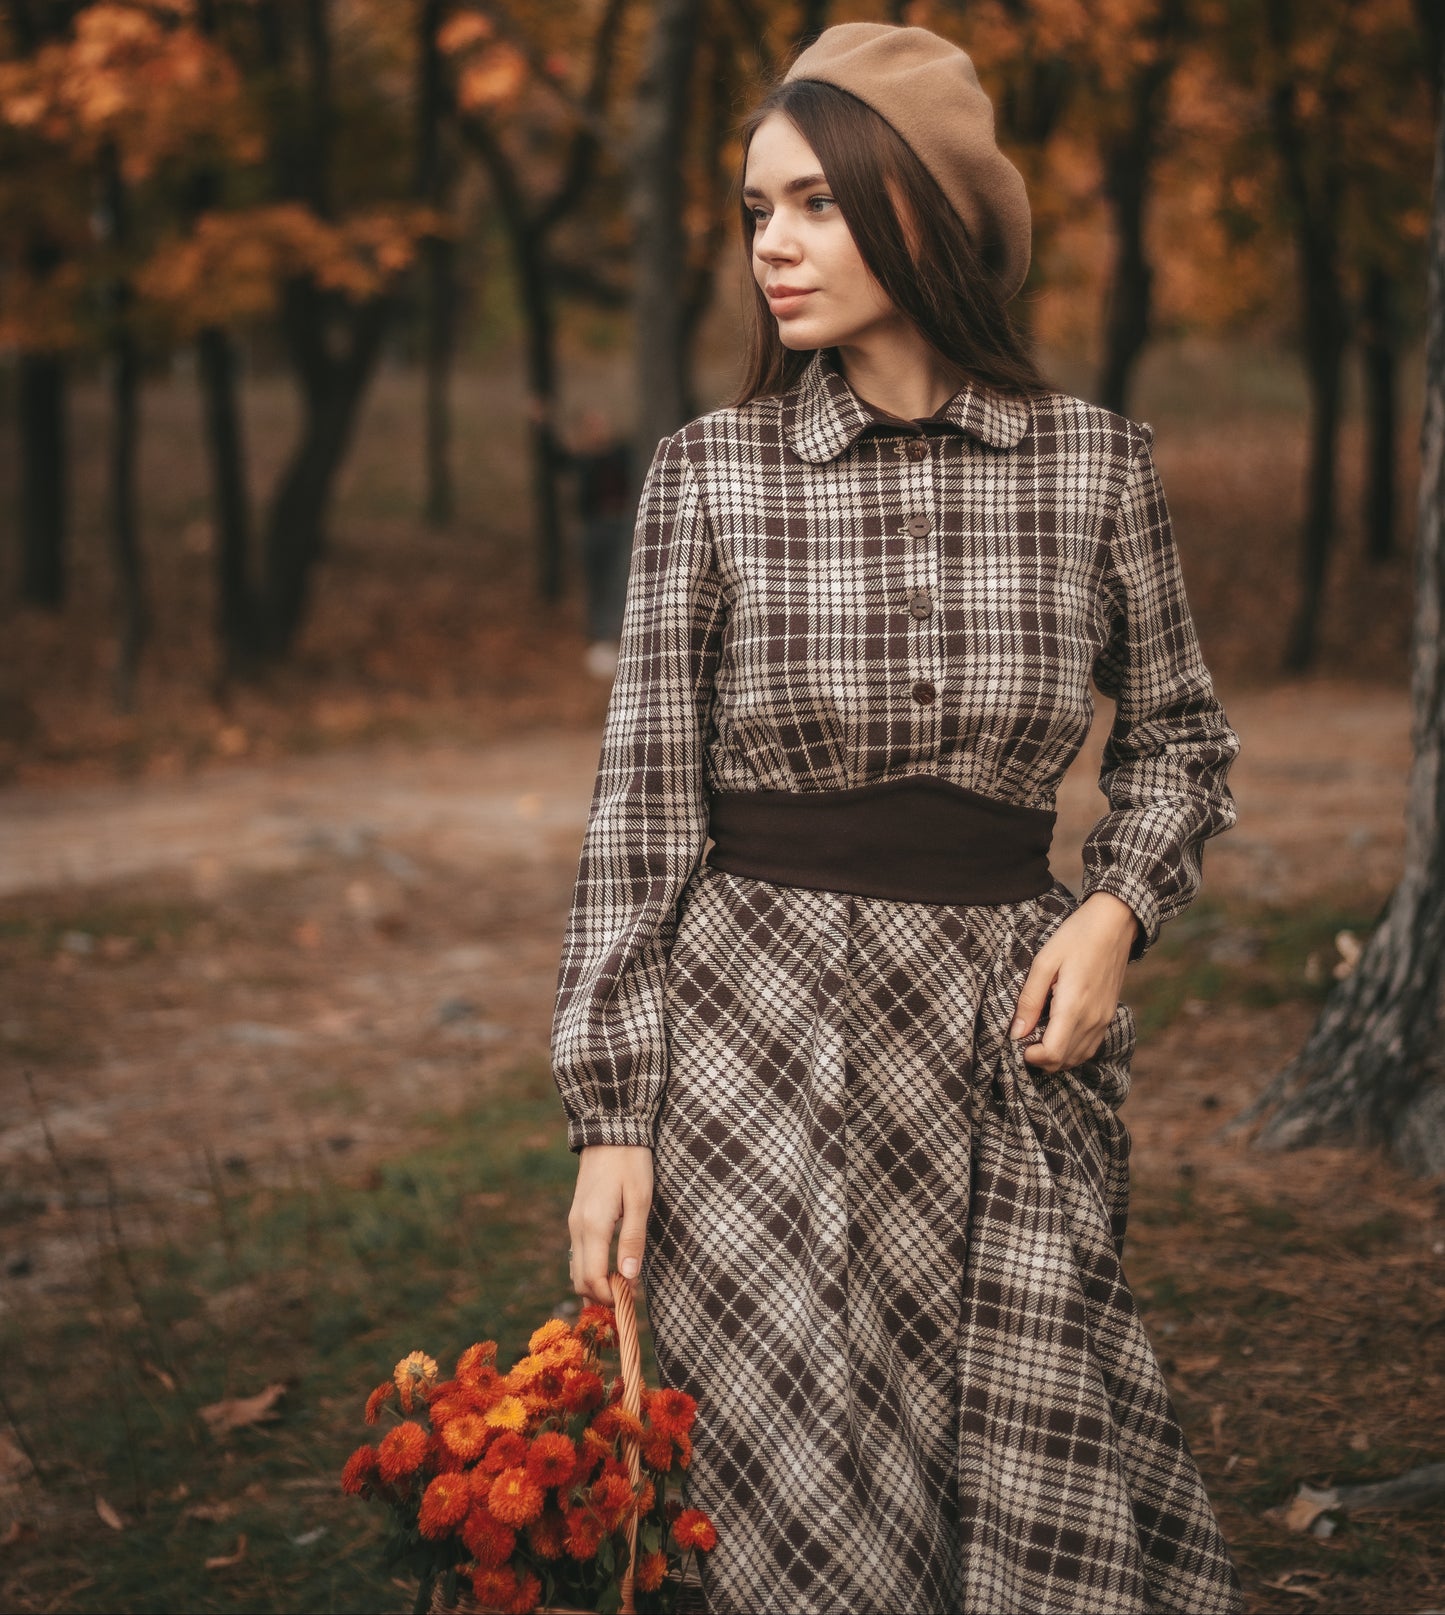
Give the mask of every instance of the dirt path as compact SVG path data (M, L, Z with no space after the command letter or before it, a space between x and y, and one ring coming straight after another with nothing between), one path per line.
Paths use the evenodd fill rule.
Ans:
M522 1063L545 1062L559 946L598 756L597 732L545 732L482 750L373 750L231 769L188 780L0 794L0 962L9 985L0 1012L0 1061L31 1075L55 1147L78 1175L109 1169L130 1195L173 1203L207 1194L207 1150L236 1179L290 1181L320 1154L355 1161L394 1151L424 1119L456 1114ZM1242 821L1207 852L1209 891L1288 904L1340 896L1382 901L1398 874L1409 741L1408 703L1399 692L1312 681L1235 699L1230 713L1244 744L1233 778ZM1198 1132L1193 1083L1247 1091L1300 1028L1295 1011L1209 1029L1185 1026L1141 1050L1130 1120L1142 1145L1167 1150ZM45 1209L53 1176L40 1117L26 1099L0 1123L2 1195L28 1214L0 1217L0 1258L29 1285L63 1281L65 1230ZM1103 806L1094 779L1104 714L1061 796L1055 868L1077 890L1079 842ZM1177 1091L1148 1081L1157 1068L1174 1072Z

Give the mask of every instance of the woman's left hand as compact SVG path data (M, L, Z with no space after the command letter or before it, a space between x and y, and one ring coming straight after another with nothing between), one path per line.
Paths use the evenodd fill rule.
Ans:
M1010 1035L1017 1040L1033 1031L1048 1001L1049 1015L1042 1040L1025 1048L1024 1059L1041 1070L1054 1071L1079 1065L1095 1053L1115 1012L1139 922L1129 906L1111 893L1095 892L1061 923L1038 951L1021 990Z

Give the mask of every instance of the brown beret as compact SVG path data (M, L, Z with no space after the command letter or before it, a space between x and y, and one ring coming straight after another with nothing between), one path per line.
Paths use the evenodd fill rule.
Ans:
M996 144L993 109L970 57L957 46L926 29L875 23L846 23L828 28L792 63L785 80L822 81L852 94L888 122L916 154L962 219L985 262L998 275L1000 297L1006 302L1022 287L1031 257L1031 217L1024 179Z

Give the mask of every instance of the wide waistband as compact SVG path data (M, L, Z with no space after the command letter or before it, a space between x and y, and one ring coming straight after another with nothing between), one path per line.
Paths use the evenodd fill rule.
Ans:
M1053 810L1029 808L991 798L933 775L908 775L848 788L799 792L776 790L712 792L709 831L714 843L705 862L727 872L784 885L935 904L985 904L1015 902L1040 895L1053 883L1048 858L1056 816Z

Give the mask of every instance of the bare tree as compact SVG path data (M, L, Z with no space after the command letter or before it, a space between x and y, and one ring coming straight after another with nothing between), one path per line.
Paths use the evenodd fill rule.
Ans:
M1291 1147L1336 1137L1383 1143L1411 1168L1427 1175L1445 1174L1445 1052L1441 1048L1442 988L1445 984L1445 636L1445 296L1445 116L1437 112L1421 470L1412 665L1414 759L1409 785L1404 873L1354 968L1333 991L1304 1047L1231 1128L1259 1124L1255 1142L1264 1147Z

